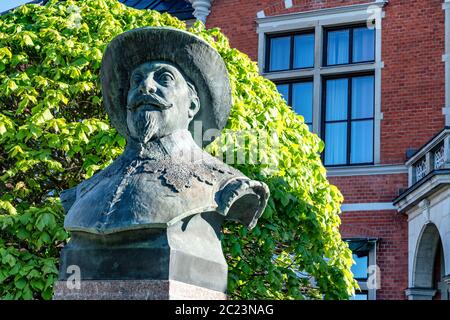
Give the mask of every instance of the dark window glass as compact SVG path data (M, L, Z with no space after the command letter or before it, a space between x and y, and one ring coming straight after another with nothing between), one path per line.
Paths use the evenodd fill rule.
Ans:
M325 129L325 165L342 165L346 164L347 152L347 122L338 122L334 123L327 123Z
M366 293L356 293L355 295L350 298L350 300L368 300L368 294Z
M288 104L289 102L289 84L280 84L276 86L279 92L283 97Z
M353 63L361 62L374 61L375 50L375 36L374 29L370 29L366 27L358 28L353 29Z
M326 121L347 120L348 102L348 79L344 78L345 79L328 80L326 88Z
M303 35L298 35L294 37L294 56L293 67L294 69L303 68L310 68L314 66L314 34L301 34Z
M292 85L292 107L296 112L304 117L305 121L308 125L312 125L313 109L313 82L304 82L302 83L296 83Z
M332 65L345 64L349 63L349 53L350 29L342 29L344 30L330 31L328 32L327 51L327 65Z
M352 164L365 163L369 163L373 161L373 147L372 143L373 139L373 120L367 120L363 121L358 121L352 122L351 135L351 148L350 161Z
M360 254L353 254L353 259L356 263L352 265L351 270L355 279L362 280L364 280L368 278L368 253L362 253L364 254L358 253Z
M290 45L291 40L289 36L285 37L272 38L270 41L270 63L269 70L272 71L288 70L290 67L290 52L291 54Z
M299 34L292 34L284 36L268 36L268 64L266 68L268 72L279 71L308 68L314 67L314 50L315 44L314 33L303 33Z
M353 27L330 30L326 31L326 47L324 52L326 52L325 63L327 66L374 61L375 59L375 31L364 26L365 27Z
M302 115L306 124L308 125L310 131L312 131L313 107L313 82L309 81L305 82L306 81L302 82L278 84L277 87L278 90L286 101L288 105L292 106L292 107L296 113Z
M324 124L325 146L324 161L325 165L334 165L367 164L373 162L373 147L374 135L373 131L374 123L374 78L372 74L369 76L354 76L343 78L325 80L325 103Z
M369 118L373 117L374 107L374 76L363 76L361 77L356 77L352 79L352 119L360 119Z

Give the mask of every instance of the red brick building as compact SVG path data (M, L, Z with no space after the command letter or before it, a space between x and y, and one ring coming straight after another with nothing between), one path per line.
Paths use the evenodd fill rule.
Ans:
M206 27L219 27L229 38L232 46L248 54L254 61L258 61L262 75L274 81L281 92L296 111L304 116L311 129L322 137L326 144L324 159L330 181L339 187L345 197L342 218L342 236L349 241L356 261L354 272L364 290L357 295L358 299L447 299L450 256L450 207L447 203L446 181L432 182L438 177L445 177L449 150L445 126L450 124L449 52L450 2L442 0L395 0L387 1L355 0L213 0L206 19ZM207 10L199 10L193 14L206 16ZM374 270L378 270L379 281L377 287L374 275ZM193 0L193 5L207 2Z

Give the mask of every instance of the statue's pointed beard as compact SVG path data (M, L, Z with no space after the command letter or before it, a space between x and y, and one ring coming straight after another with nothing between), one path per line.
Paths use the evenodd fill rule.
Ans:
M132 136L140 142L145 144L151 140L155 137L159 129L159 121L158 116L159 116L158 112L154 111L144 111L134 115L127 121L131 121L133 123L128 123Z
M143 141L141 141L145 144L149 141L154 138L158 131L159 127L159 122L157 118L157 113L153 111L154 112L144 112L145 116L146 122L143 127Z

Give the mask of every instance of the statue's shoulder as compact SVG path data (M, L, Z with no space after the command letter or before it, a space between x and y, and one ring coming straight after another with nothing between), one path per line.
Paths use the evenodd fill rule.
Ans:
M203 161L203 165L207 167L215 173L217 186L216 200L217 206L217 212L222 215L228 220L240 221L250 229L256 225L258 218L262 215L263 211L267 204L270 193L268 186L263 182L250 179L237 169L208 154Z
M125 158L122 156L120 156L112 162L109 166L97 172L91 177L81 182L77 185L71 188L64 190L60 193L60 200L66 214L72 206L75 201L83 195L90 190L102 180L108 177L114 176L120 174L121 170L126 162Z
M199 161L196 161L197 164L200 164L213 172L215 172L221 182L222 182L228 178L235 177L246 177L243 173L229 165L225 163L220 159L215 157L204 151L202 151L201 157L198 157Z

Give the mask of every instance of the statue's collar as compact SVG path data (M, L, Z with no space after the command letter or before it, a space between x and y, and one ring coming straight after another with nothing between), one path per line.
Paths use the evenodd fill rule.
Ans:
M125 153L128 157L135 158L160 160L167 157L187 160L190 161L195 161L195 155L201 150L194 141L191 134L188 130L177 130L171 134L158 139L151 140L145 145L131 138L128 139L128 141Z

